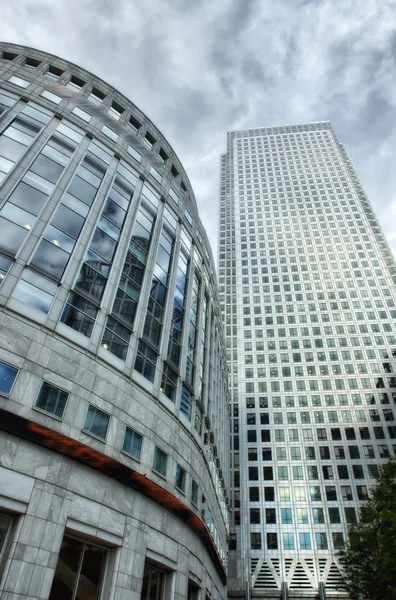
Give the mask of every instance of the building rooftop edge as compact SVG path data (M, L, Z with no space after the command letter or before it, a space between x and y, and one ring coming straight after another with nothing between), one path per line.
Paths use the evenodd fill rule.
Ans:
M325 126L326 129L333 129L329 120L321 120L319 121L309 121L297 124L278 125L268 126L258 126L254 127L231 130L227 132L228 134L243 133L258 133L262 131L271 131L279 133L288 133L296 131L301 131L308 127L315 126Z

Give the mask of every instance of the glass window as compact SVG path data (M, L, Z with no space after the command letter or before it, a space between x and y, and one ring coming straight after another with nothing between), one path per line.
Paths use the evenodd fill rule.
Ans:
M326 533L319 532L315 533L315 534L317 549L320 550L327 550L328 548L327 537Z
M268 533L266 534L267 538L267 544L268 550L274 550L278 549L278 542L277 533Z
M43 382L35 404L35 407L40 409L57 417L62 418L63 416L69 394L66 392L46 382Z
M1 561L8 539L9 534L11 529L12 522L12 518L8 515L0 514L0 561Z
M166 363L164 363L163 373L162 376L160 390L162 392L171 400L175 403L178 378L177 372ZM186 389L186 392L182 391L182 398L181 409L183 413L187 415L188 418L190 418L190 405L189 398L188 389Z
M299 536L300 542L300 546L301 550L311 550L311 543L310 534L308 533L300 533Z
M1 285L6 275L12 264L12 260L5 256L1 254L0 255L0 285Z
M114 354L122 360L125 360L128 350L131 331L111 316L109 314L102 340L102 347Z
M159 448L157 446L155 449L153 465L153 470L165 477L166 477L167 463L168 455Z
M127 453L137 459L140 459L141 453L142 442L143 438L141 434L130 428L126 427L125 435L123 445L123 451Z
M313 508L313 522L316 524L323 524L324 522L324 513L323 508Z
M176 472L175 483L176 487L184 493L185 492L186 476L186 472L178 463L176 466Z
M30 81L20 78L16 76L12 76L7 80L10 82L19 87L26 88L30 85Z
M91 405L89 406L84 425L83 430L92 434L104 440L106 438L110 417L108 414Z
M198 506L198 484L193 480L192 479L191 486L191 499L192 503L196 506Z
M56 183L63 171L64 167L53 160L42 154L40 154L35 160L31 166L30 169L31 172L54 184Z
M292 524L292 509L290 508L282 508L281 511L281 516L282 524Z
M357 522L356 517L355 507L344 507L346 522L349 524L353 524Z
M61 548L49 597L49 600L59 600L60 598L77 599L89 598L91 600L99 600L101 593L101 589L106 561L107 551L103 548L65 535L63 539Z
M250 523L254 524L258 524L261 522L260 515L260 509L258 508L251 508L250 511Z
M25 269L21 279L17 284L13 292L13 297L21 302L30 306L44 313L48 313L50 307L57 288L56 284L48 279L29 269Z
M65 251L58 246L59 242L54 238L54 244L44 239L39 244L31 263L40 269L60 280L63 274L71 254L67 251Z
M333 532L332 535L334 549L342 549L344 546L344 542L343 533L339 532Z
M165 581L166 577L165 573L154 567L146 563L145 565L142 584L141 600L161 600L164 598L165 588Z
M261 533L257 532L251 532L250 537L251 535L251 548L254 549L261 549Z
M294 539L294 535L291 533L284 533L283 536L283 546L284 550L294 550L295 548Z
M134 368L141 373L144 377L150 381L154 381L155 371L156 369L157 353L153 350L145 343L140 339L136 357L135 366Z
M6 396L10 394L18 373L18 369L7 364L3 362L0 362L0 393Z
M81 230L84 223L84 218L66 206L61 204L58 208L54 217L52 220L51 225L75 238L79 236Z
M49 195L31 185L28 185L25 181L21 181L16 187L7 200L14 205L36 216L38 215L47 199Z
M74 292L70 292L69 296L61 317L61 322L88 337L90 337L95 321L98 309L95 305Z
M4 113L18 101L18 97L10 93L1 92L0 95L0 115Z
M47 90L44 90L40 95L43 97L56 104L58 104L62 101L62 97L59 96Z
M321 499L321 495L320 488L317 486L312 486L314 487L310 487L310 496L312 501L320 501Z

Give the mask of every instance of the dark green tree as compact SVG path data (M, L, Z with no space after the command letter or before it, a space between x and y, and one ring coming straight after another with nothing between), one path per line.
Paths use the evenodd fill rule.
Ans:
M396 459L392 458L388 463L381 468L376 486L371 489L367 503L360 511L359 522L349 527L349 537L343 550L338 554L343 570L343 588L354 598L360 598L370 600L396 600Z

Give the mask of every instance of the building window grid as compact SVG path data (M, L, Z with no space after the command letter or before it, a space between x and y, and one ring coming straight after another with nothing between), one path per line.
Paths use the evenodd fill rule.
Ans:
M363 396L365 390L367 390L367 385L368 385L366 380L364 380L368 378L362 378L361 385L357 385L353 379L350 380L346 377L347 373L344 374L342 373L347 381L349 386L353 390L354 388L359 390L360 394L353 393L352 395L346 395L344 394L342 400L340 396L340 409L345 405L345 396L346 396L348 404L354 406L361 403L359 396ZM345 422L346 423L353 421L354 417L353 412L344 410L342 411L337 408L337 410L332 412L337 415L337 419L341 424ZM336 388L335 387L336 376L330 376L329 381L330 379L330 384L327 389L331 389L337 392L338 390L343 388L338 386L341 386L341 382L338 383ZM353 343L348 345L348 344L342 336L337 345L340 349L352 346L352 350L357 345ZM317 545L318 549L325 549L327 542L322 537L320 543L318 540L318 534L316 538ZM365 418L365 411L359 408L359 413L355 413L356 420ZM251 302L248 304L249 308L249 312L252 313L254 308L254 303ZM351 322L356 324L354 326L356 329L359 324L359 314L358 318ZM329 422L337 422L333 417L329 417ZM325 412L325 423L328 428L326 416L326 410ZM292 385L297 381L293 378L291 381ZM284 295L282 297L282 302L286 301ZM258 382L253 379L253 385ZM313 345L315 338L311 338L313 343L311 344ZM362 337L361 339L361 343L365 343ZM339 323L339 317L335 316ZM339 539L336 543L336 545L339 545ZM364 370L360 371L359 369L359 373L362 372L364 373ZM320 366L320 362L317 363L317 365ZM302 365L308 364L303 362ZM338 205L342 208L342 204ZM381 343L379 339L377 343ZM267 287L264 284L263 288ZM387 315L388 320L390 315ZM366 358L362 356L361 359ZM241 381L241 378L238 379ZM329 402L330 404L330 397ZM279 255L278 258L279 261ZM325 392L325 390L322 391ZM256 232L257 234L257 229ZM323 296L323 291L322 294ZM318 320L320 323L319 319ZM361 364L363 363L358 363ZM254 369L254 364L253 367ZM323 390L318 390L321 391Z

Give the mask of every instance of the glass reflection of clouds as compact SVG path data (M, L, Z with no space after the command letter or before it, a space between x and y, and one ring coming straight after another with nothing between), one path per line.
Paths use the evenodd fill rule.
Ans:
M17 186L10 196L8 201L15 205L32 213L37 216L46 202L48 195L22 181Z
M116 247L116 242L101 230L102 229L97 228L95 232L90 245L90 249L101 256L111 263L113 258Z
M23 303L31 306L47 314L53 298L53 296L39 289L26 281L20 280L14 290L13 297Z
M70 254L53 244L43 239L37 249L32 261L32 263L44 271L60 279L62 276L70 256Z
M62 231L50 225L46 229L44 236L47 240L69 253L73 250L75 243L75 239L71 237Z

